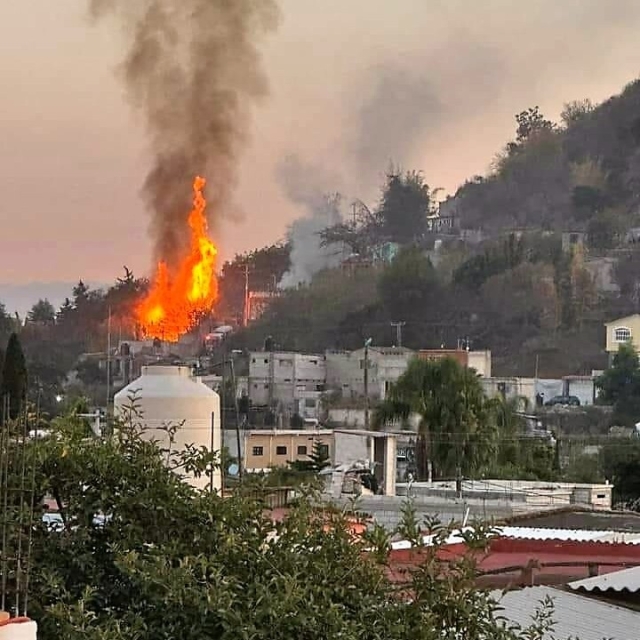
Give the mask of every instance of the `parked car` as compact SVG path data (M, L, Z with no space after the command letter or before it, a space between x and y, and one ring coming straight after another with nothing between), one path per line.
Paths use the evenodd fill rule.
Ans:
M546 402L546 406L572 406L576 407L581 405L580 401L578 397L569 395L560 395L552 398Z

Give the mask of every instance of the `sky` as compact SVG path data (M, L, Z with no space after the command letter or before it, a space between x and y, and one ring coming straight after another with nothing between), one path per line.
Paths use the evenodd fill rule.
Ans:
M218 241L222 258L278 241L302 210L288 198L282 170L284 159L294 155L307 170L303 181L329 183L348 195L374 204L386 168L391 161L405 168L423 170L428 183L449 193L468 177L487 171L494 156L514 133L514 113L537 104L546 116L556 120L565 102L588 97L597 102L617 93L640 73L640 49L636 43L640 22L640 3L630 0L530 0L527 4L504 0L280 0L281 24L264 42L262 63L270 83L270 97L254 110L249 143L242 156L237 194L242 213L240 219L221 222ZM26 0L0 3L0 143L0 299L8 289L1 283L17 286L71 281L112 282L126 265L141 275L151 270L148 218L139 192L150 163L143 122L128 102L115 70L124 53L119 32L106 21L96 25L87 18L87 0Z

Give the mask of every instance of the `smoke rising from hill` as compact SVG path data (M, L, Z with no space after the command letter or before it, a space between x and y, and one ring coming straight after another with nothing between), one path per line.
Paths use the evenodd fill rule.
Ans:
M335 247L321 248L319 233L324 229L341 221L342 217L340 209L341 199L335 190L339 183L338 178L330 174L323 168L304 162L297 156L288 156L278 166L277 177L286 195L303 213L288 228L288 237L291 243L290 268L280 281L280 286L286 288L309 282L315 274L323 269L339 264L340 256Z
M276 0L90 0L91 13L97 19L111 15L119 21L127 44L127 53L119 71L130 99L142 116L147 128L154 160L142 190L152 215L151 231L154 241L155 257L170 261L177 258L188 239L184 235L190 205L191 183L195 175L206 175L208 182L207 195L215 234L217 220L230 211L232 192L236 184L238 155L247 139L252 105L266 96L268 89L257 44L262 36L276 27L279 16Z

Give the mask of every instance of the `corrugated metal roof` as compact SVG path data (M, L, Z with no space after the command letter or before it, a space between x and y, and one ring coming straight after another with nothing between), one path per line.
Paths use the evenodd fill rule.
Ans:
M494 528L496 537L525 540L587 542L620 543L635 545L640 544L640 534L627 532L560 529L505 526ZM467 532L472 531L472 527L467 527L461 530L454 530L446 540L444 544L452 544L464 542L461 531ZM403 540L392 543L391 549L407 549L411 547L410 541ZM430 546L433 542L433 536L428 535L423 537L423 545Z
M605 603L583 596L548 587L528 587L518 591L511 591L500 597L500 592L494 592L494 596L503 609L498 615L513 623L519 624L523 627L530 625L537 609L540 609L541 603L547 596L551 597L553 604L552 620L556 623L552 631L544 636L545 640L574 637L583 640L637 640L640 621L640 613Z
M522 539L571 541L580 542L592 541L616 543L636 544L640 544L640 534L636 533L622 532L607 530L596 531L577 529L518 527L506 526L496 528L503 537Z
M618 592L626 591L634 593L640 590L640 567L635 567L573 582L568 585L572 590L585 590L590 592L595 591L605 592L611 590Z

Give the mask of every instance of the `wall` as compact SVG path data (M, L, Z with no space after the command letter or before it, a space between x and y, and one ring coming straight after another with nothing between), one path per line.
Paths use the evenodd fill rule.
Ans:
M13 622L0 626L0 640L36 640L37 636L37 622L29 620L28 621L18 622Z
M423 522L425 518L437 517L440 522L447 525L452 521L459 523L467 516L469 524L476 520L488 521L507 518L520 513L525 513L529 510L525 504L520 506L504 501L463 500L416 497L413 501L418 521ZM388 495L382 496L361 496L358 500L358 511L370 515L376 523L390 531L396 528L402 519L402 510L407 501L404 497ZM349 497L344 497L334 501L340 505L345 506L349 504Z
M364 428L364 409L352 409L332 408L328 410L328 423L353 428Z
M478 480L474 481L464 481L462 485L463 496L467 499L490 501L501 500L530 507L561 507L576 504L586 505L595 509L611 509L612 485L600 484L583 484L555 482L504 480ZM397 495L421 496L427 498L452 499L456 497L455 482L414 483L410 485L403 483L397 485Z
M492 360L491 351L488 350L484 351L468 351L468 367L476 370L479 376L484 377L491 377L492 373Z
M335 463L337 466L347 464L351 464L358 461L370 460L372 458L371 443L371 439L357 434L353 434L336 430L334 432L335 454Z
M579 399L582 406L589 406L594 404L595 383L592 377L568 377L564 379L565 385L565 395L575 396Z
M535 379L535 394L542 393L544 402L550 401L553 397L564 394L565 388L565 384L563 380L555 379Z
M481 384L485 393L489 397L496 397L504 394L507 399L521 397L526 398L531 407L535 407L535 398L536 394L535 385L535 380L532 378L516 378L518 377L508 378L491 377L487 378L481 378Z
M591 276L594 284L597 291L608 293L617 293L621 290L615 280L614 269L617 263L617 259L610 257L601 257L599 258L590 258L584 261L584 266Z

